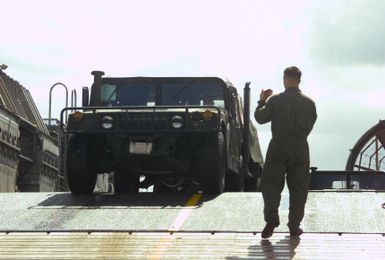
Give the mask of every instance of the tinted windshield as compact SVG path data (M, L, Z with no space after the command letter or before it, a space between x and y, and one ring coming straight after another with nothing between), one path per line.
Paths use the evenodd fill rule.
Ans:
M143 82L133 83L129 83L125 82L120 84L103 84L101 88L101 100L104 105L121 106L146 106L163 105L167 106L178 105L213 105L223 107L224 103L223 85L219 84L216 82L195 82L194 79L187 82L178 83L172 82L155 82L147 83Z

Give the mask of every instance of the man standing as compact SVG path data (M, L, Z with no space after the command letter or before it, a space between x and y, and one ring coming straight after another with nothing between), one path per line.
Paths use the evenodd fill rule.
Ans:
M260 98L254 115L257 122L261 124L271 122L272 137L267 151L266 158L261 178L261 187L264 203L264 216L266 225L262 232L262 238L267 238L271 237L276 227L280 225L278 210L280 204L281 194L284 187L285 179L285 175L290 196L289 218L288 225L291 236L300 236L303 232L300 225L304 215L304 210L308 192L309 180L309 150L307 141L307 137L310 133L317 118L315 103L308 97L303 94L299 88L301 80L301 72L297 67L293 66L284 70L283 82L285 91L277 95L272 95L271 89L261 91Z

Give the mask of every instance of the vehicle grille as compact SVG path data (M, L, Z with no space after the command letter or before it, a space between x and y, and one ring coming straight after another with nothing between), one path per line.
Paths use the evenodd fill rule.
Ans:
M170 129L169 122L169 114L157 113L125 113L120 115L118 120L118 124L117 126L118 130L133 131L158 130L166 130Z

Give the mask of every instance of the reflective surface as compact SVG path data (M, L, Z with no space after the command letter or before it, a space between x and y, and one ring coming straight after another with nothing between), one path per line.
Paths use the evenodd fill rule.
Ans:
M385 210L382 206L385 201L385 193L365 192L329 192L323 193L311 192L309 196L303 227L305 232L300 239L290 238L285 224L288 210L288 194L283 194L281 205L281 224L269 240L262 240L259 235L264 226L262 213L263 205L260 193L225 193L219 196L174 194L162 194L142 193L133 195L95 194L91 196L83 196L75 197L68 193L0 193L0 259L61 259L65 257L76 259L119 259L280 259L362 259L366 258L379 259L385 258Z

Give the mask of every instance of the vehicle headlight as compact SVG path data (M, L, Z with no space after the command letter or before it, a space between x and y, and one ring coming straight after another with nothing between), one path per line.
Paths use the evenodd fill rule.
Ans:
M176 115L172 117L171 120L171 126L176 129L178 129L182 127L183 125L183 120L182 116Z
M202 117L204 121L210 121L214 116L214 112L210 111L211 110L206 110L206 111L202 113Z
M101 122L101 124L102 128L106 129L110 129L113 128L114 124L114 120L112 116L103 116Z
M82 120L84 116L84 114L82 112L78 111L76 111L72 116L74 121L77 122L83 121Z

